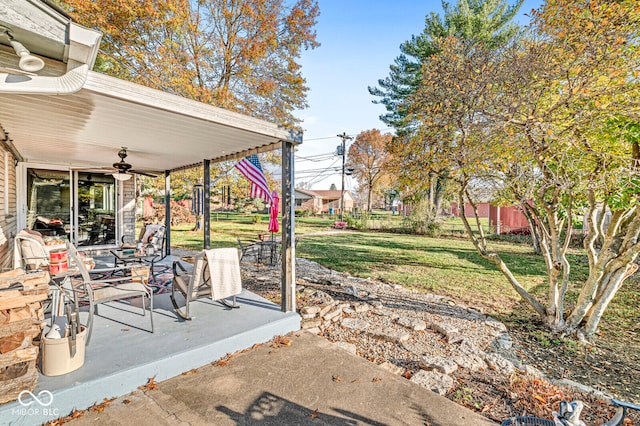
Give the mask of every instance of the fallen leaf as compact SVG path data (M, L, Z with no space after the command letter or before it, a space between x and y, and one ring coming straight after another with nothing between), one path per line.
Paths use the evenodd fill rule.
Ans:
M72 419L77 419L83 416L85 412L85 410L80 411L75 409L74 409L70 416L68 416Z
M100 413L104 411L106 407L108 407L115 398L110 399L104 398L103 402L101 404L97 404L89 408L89 411L96 412Z
M334 382L338 382L338 383L342 381L341 377L339 375L335 375L331 377Z
M379 382L383 379L376 377L374 377L372 380L372 382Z
M128 405L131 403L131 400L125 399L124 401L123 399L123 404Z
M196 374L198 371L198 369L193 369L186 372L183 372L182 375L184 376L193 375L191 374Z
M292 344L291 340L284 336L277 336L273 339L273 343L271 347L275 348L286 347L284 346L289 346Z
M318 418L318 409L317 409L310 415L311 419L315 419Z
M213 366L224 367L228 365L230 361L233 357L233 355L229 354L226 355L226 356L212 363Z
M358 383L359 381L359 379L355 379L350 382L352 383Z
M410 380L412 378L413 374L410 370L404 370L406 371L402 374L402 378L403 377Z
M144 391L145 392L158 389L157 388L157 384L155 381L155 376L153 377L148 379L148 381L146 385L142 386L139 387L139 389Z
M548 403L547 402L546 399L545 399L542 397L538 395L534 395L533 398L539 401L544 404Z

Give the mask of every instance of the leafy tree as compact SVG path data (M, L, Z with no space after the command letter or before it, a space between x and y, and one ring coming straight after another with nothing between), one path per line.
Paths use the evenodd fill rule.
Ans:
M385 150L386 145L391 142L392 134L383 134L377 129L373 129L360 132L356 137L355 142L350 146L348 155L349 161L348 167L353 168L353 173L357 180L360 187L366 189L367 193L367 210L371 211L373 197L382 184L389 176L387 172L388 168L389 156Z
M405 160L415 164L412 157L414 153L420 157L422 145L416 138L420 137L422 124L408 109L408 101L422 85L422 66L435 54L439 52L438 40L450 36L466 39L472 39L490 46L499 46L519 32L519 28L511 21L524 1L518 0L511 6L507 0L458 0L455 5L442 1L444 16L432 13L425 18L425 27L422 33L403 43L400 47L401 54L390 67L389 76L378 81L379 87L369 87L369 92L378 99L373 102L383 104L388 112L379 118L390 126L396 129L396 136L388 148L393 155L397 178L409 189L405 196L419 202L422 198L428 197L428 212L432 218L437 217L447 184L449 169L432 163L408 169ZM413 179L414 173L419 173L420 178ZM442 136L451 140L450 135Z
M330 187L330 191L331 190L333 191L338 190L335 184L336 183L332 183Z
M473 201L478 191L491 187L504 203L519 204L539 242L547 270L547 298L540 300L530 293L495 251L490 250L476 215L474 224L462 216L468 233L479 254L496 265L518 293L544 320L553 331L592 340L603 313L625 279L639 268L634 262L640 252L640 207L638 203L640 180L637 176L639 116L638 102L640 58L637 40L640 5L633 1L610 2L593 0L549 0L534 16L532 37L503 45L499 49L469 40L452 37L439 40L440 51L424 64L422 85L407 108L424 124L420 136L410 140L417 147L429 153L428 157L413 156L414 164L433 162L447 167L456 183L460 202ZM566 303L567 294L573 285L568 254L574 216L585 206L588 226L584 246L589 264L589 273L573 306Z
M455 5L444 1L441 3L445 15L441 16L433 12L425 18L425 27L423 32L400 45L401 53L390 67L389 77L378 80L379 87L369 87L369 92L380 99L373 102L383 104L388 112L379 118L385 123L395 128L400 135L412 128L412 120L407 121L406 99L413 94L421 85L422 64L439 51L436 40L449 36L478 40L493 45L498 45L509 39L520 30L511 21L524 1L519 0L510 6L507 0L458 0Z
M298 61L302 49L318 47L314 27L320 11L315 0L297 0L288 7L283 0L86 0L58 0L59 4L70 12L77 21L88 26L98 28L104 35L97 63L98 70L102 72L175 94L272 121L289 128L295 127L299 121L291 112L306 107L306 86Z

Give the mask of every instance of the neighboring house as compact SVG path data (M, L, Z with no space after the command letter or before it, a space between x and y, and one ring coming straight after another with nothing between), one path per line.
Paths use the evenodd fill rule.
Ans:
M297 210L309 210L314 214L332 213L336 214L340 214L341 190L317 190L295 189L295 205ZM354 198L350 191L344 190L344 211L349 212L353 211L354 205Z
M308 210L314 214L319 214L322 210L322 198L310 190L305 190L296 188L294 192L295 202L295 209L304 211Z

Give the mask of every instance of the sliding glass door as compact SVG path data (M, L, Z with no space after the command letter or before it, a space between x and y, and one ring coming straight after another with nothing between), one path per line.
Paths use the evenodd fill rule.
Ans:
M77 241L78 246L91 246L96 245L115 244L116 240L116 190L115 179L110 175L82 172L77 172L77 199L75 204L77 208L77 228L78 232Z
M115 244L117 240L116 219L117 188L115 180L112 175L96 172L53 170L41 168L26 168L26 227L40 232L45 236L58 236L65 237L79 246L91 246Z

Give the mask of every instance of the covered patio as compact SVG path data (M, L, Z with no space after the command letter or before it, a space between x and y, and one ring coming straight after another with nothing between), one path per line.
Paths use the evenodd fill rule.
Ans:
M205 365L235 352L269 340L275 336L298 330L300 326L299 316L294 312L283 313L277 305L244 289L237 297L238 309L230 309L205 297L191 304L193 319L185 322L174 313L168 293L154 295L154 311L155 333L150 333L148 316L142 316L135 300L131 304L116 302L100 306L100 314L94 317L94 331L90 344L86 349L85 362L81 368L65 375L50 377L40 375L36 388L32 392L37 395L44 391L52 392L53 403L46 407L39 406L29 411L17 401L0 405L0 424L38 425L70 414L74 409L81 410L102 402L104 398L110 398L127 394L148 383L150 379L157 382L173 377ZM162 262L167 265L177 258L171 256Z
M7 268L13 247L13 236L28 224L28 170L60 170L69 176L70 239L73 243L79 234L77 200L79 170L111 175L120 148L127 147L127 162L137 171L162 175L165 179L166 239L169 255L171 245L170 208L172 172L193 167L202 168L204 179L203 249L210 248L210 163L237 160L247 155L280 149L282 161L281 193L282 217L281 305L276 305L245 290L238 298L240 309L230 311L218 303L199 301L192 305L193 321L179 321L165 292L154 297L155 334L148 333L147 320L137 312L128 312L127 304L117 303L101 308L101 316L95 316L94 331L83 368L56 378L40 376L34 395L46 390L53 393L53 403L33 415L20 411L25 407L17 402L0 405L0 424L37 424L69 414L74 409L84 409L103 399L128 393L152 378L157 381L167 379L278 335L299 329L299 318L295 311L295 278L293 178L293 149L302 139L302 135L264 121L107 76L91 71L99 45L100 34L74 24L60 11L39 0L11 0L12 13L0 18L0 24L44 62L44 68L34 73L18 72L18 59L4 37L0 37L0 147L3 155L4 213L0 225L6 240L0 254L1 265ZM129 180L114 180L116 240L135 234L135 173ZM175 260L170 255L164 262Z

